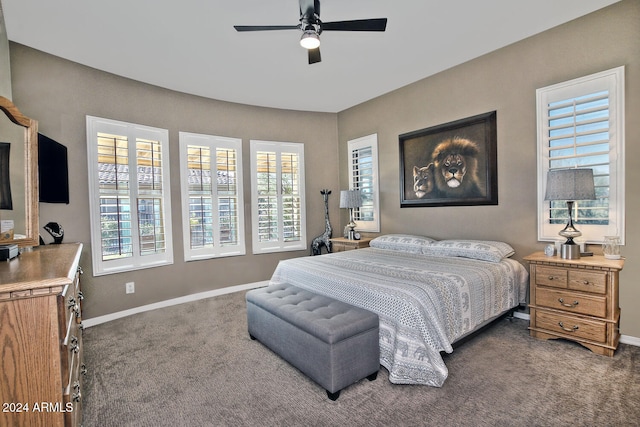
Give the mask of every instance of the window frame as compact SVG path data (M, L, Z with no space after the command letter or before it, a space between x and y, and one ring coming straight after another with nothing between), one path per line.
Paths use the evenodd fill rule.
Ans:
M242 150L242 139L185 132L179 132L180 168L182 203L182 222L184 257L185 261L191 261L223 257L246 255L244 224L244 197ZM236 156L236 198L238 210L237 217L237 244L219 244L220 224L220 212L218 208L218 203L213 203L212 213L214 232L214 245L211 247L191 248L190 210L190 199L188 163L188 146L204 146L210 149L213 157L218 149L226 149L235 150ZM217 186L212 185L212 198L217 199Z
M615 235L620 237L623 245L625 238L625 172L624 165L625 141L624 66L615 68L542 88L536 91L537 117L538 181L537 179L538 241L553 241L561 239L557 233L567 224L550 224L550 202L544 200L547 176L550 161L549 148L549 126L548 107L550 103L582 96L604 90L609 91L609 210L608 225L581 224L576 227L583 233L579 239L587 243L602 243L605 236Z
M259 254L303 250L307 250L306 225L305 173L304 152L304 144L300 143L256 140L250 140L251 188L252 240L252 254ZM278 224L278 241L259 242L259 216L258 173L258 164L257 153L264 151L276 153L276 170L277 188L281 189L277 192ZM284 224L282 213L283 209L281 177L282 177L281 159L280 155L286 151L298 154L298 171L300 206L300 238L296 241L285 242L283 234Z
M349 188L351 190L362 189L357 186L358 179L357 172L354 168L353 155L354 151L370 148L372 153L371 197L372 201L373 221L364 221L359 219L358 209L354 209L354 220L358 231L375 233L380 232L379 186L378 148L378 136L375 132L374 134L369 135L347 141L348 156L347 160L348 164Z
M142 125L91 116L86 115L89 198L93 275L97 276L149 268L173 264L172 222L171 213L170 163L168 130ZM140 255L138 211L133 208L134 202L139 194L138 181L130 179L128 193L131 201L130 208L133 251L132 256L109 260L102 260L102 244L100 200L101 196L100 189L98 161L98 133L105 133L126 136L128 141L135 141L128 144L128 162L129 170L130 176L137 175L136 139L148 139L160 142L162 161L162 213L165 242L165 248L164 252L151 255Z

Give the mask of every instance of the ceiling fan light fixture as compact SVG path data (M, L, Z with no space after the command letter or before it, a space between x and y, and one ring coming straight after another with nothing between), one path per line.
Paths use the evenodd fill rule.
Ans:
M300 45L304 48L309 50L318 48L320 45L320 40L318 34L313 30L307 30L303 32L300 42Z

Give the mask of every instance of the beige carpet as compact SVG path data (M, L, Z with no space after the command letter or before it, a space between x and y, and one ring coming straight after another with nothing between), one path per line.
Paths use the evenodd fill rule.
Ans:
M573 343L558 340L540 341L528 337L527 322L522 320L501 320L445 357L450 375L442 388L390 384L384 368L374 382L364 380L344 390L336 403L328 400L325 391L260 344L249 339L246 331L245 292L241 292L143 313L89 328L84 333L84 357L89 370L83 385L85 427L104 426L640 426L640 348L622 344L613 358L599 356Z

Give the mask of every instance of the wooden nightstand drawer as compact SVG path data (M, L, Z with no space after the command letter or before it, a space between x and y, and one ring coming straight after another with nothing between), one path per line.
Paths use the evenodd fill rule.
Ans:
M569 282L568 287L571 289L602 294L606 294L607 272L591 272L576 270L569 270Z
M535 318L537 327L543 329L574 337L602 343L606 343L606 323L557 313L540 310L536 311Z
M599 317L606 317L607 312L606 307L606 298L597 296L581 294L580 293L556 290L539 287L536 290L535 302L537 306L547 307L559 310Z
M536 284L539 285L554 287L559 288L567 288L567 270L562 268L556 268L544 266L538 266L535 278Z

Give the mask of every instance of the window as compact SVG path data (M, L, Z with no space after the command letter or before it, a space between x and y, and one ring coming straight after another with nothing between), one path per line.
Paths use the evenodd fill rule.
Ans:
M362 197L362 206L353 210L354 220L359 231L372 232L380 232L379 205L378 163L377 140L377 134L371 135L348 141L348 154L349 158L348 163L350 181L349 184L349 189L360 190Z
M173 264L171 221L171 207L169 186L168 135L167 130L87 116L87 134L93 271L95 276L163 265Z
M242 169L242 139L229 138L180 132L179 136L180 150L180 164L182 199L183 239L185 261L245 254L244 233L244 215Z
M260 141L250 141L252 184L252 223L253 253L263 253L298 250L306 250L306 222L304 188L304 145L299 143L291 143Z
M581 238L590 243L601 243L606 235L618 235L623 241L625 233L624 212L624 66L537 90L538 132L538 240L554 240L559 238L557 234L567 223L568 217L566 201L544 201L547 172L552 169L581 168L593 168L597 200L576 201L574 208L574 223L583 234Z

